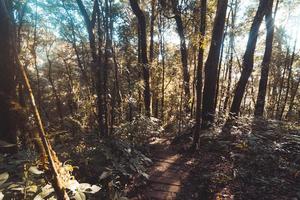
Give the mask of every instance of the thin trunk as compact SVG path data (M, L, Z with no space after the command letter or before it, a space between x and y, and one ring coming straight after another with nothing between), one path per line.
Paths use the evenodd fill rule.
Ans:
M300 79L299 77L294 90L295 91L291 91L290 103L288 109L288 111L285 118L288 119L289 119L290 115L291 116L294 105L294 101L298 91L300 83Z
M289 49L288 47L285 59L285 64L284 68L280 82L278 96L276 104L276 111L275 115L276 119L278 119L280 114L280 105L282 94L283 89L284 85L284 81L286 73L289 63L290 58L288 57L290 56L289 53Z
M52 77L52 62L49 57L49 56L48 52L46 56L47 57L48 65L48 79L50 83L53 95L55 100L56 110L59 117L59 122L62 123L63 119L62 109L61 105L61 101L55 85L54 82L53 78Z
M231 5L235 7L233 9L232 7L232 12L231 19L229 37L229 47L230 49L229 54L229 59L227 68L228 72L228 78L226 90L224 103L223 108L223 110L226 114L228 104L231 97L231 93L232 77L232 73L234 54L235 37L234 32L236 27L235 24L236 17L238 5L238 1L236 0L233 0ZM233 2L234 1L234 4Z
M162 13L160 13L159 22L158 24L159 28L159 43L160 49L161 61L162 67L161 92L161 119L163 123L164 121L164 107L165 89L165 48L164 31L164 22L162 17Z
M227 16L225 24L225 28L222 38L221 47L221 51L219 60L218 65L217 75L216 92L214 103L215 103L214 107L217 108L218 101L219 87L220 78L222 65L223 60L224 48L225 44L224 43L227 35L228 25L229 27L228 22L229 18L231 14L232 10L230 8L230 12L228 12L228 16ZM222 95L222 91L221 92L221 97ZM222 90L222 88L220 89Z
M183 21L182 22L181 12L178 7L178 0L172 0L172 6L173 12L175 16L174 17L176 22L177 30L180 40L180 48L181 56L182 68L183 80L184 96L185 94L184 101L184 106L186 113L188 113L190 109L189 105L190 97L190 90L189 86L190 78L188 64L188 54L185 37Z
M287 102L289 94L290 89L290 85L292 76L292 69L295 57L295 53L297 41L297 40L296 38L294 45L294 47L291 59L289 65L288 69L289 71L287 79L287 84L286 91L284 99L282 108L279 115L278 119L281 120L283 116Z
M152 68L153 67L154 53L154 25L156 17L156 0L151 0L151 8L150 27L150 38L149 57L149 64ZM154 117L158 118L158 93L159 92L155 91L155 78L153 75L149 75L151 76L151 88L153 89L152 94L152 98L151 102L152 106L151 107L154 111L153 113Z
M204 59L204 45L206 30L206 18L207 0L201 0L200 21L200 40L198 56L197 76L196 87L196 122L194 136L193 143L193 147L192 147L194 150L198 148L197 147L199 140L200 134L201 118L201 114L202 94L202 89L203 83L202 79L203 79L202 75Z

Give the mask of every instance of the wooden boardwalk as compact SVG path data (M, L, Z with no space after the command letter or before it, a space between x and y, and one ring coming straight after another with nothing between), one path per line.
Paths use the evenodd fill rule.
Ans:
M134 200L167 200L176 199L177 195L180 191L185 179L187 178L191 169L190 164L191 164L191 160L184 158L173 149L171 148L168 140L163 140L157 144L153 145L152 153L152 157L153 165L149 169L149 179L147 185L132 198L129 199Z

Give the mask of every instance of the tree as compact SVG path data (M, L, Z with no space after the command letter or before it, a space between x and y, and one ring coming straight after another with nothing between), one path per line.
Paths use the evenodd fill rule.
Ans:
M287 102L290 90L291 90L290 85L291 85L292 73L292 69L295 58L295 54L297 42L297 39L295 39L293 50L293 52L291 58L289 63L288 61L288 68L287 66L288 74L287 81L286 90L283 102L283 104L278 114L277 119L281 120L283 116Z
M191 148L195 149L198 143L200 134L201 119L201 115L202 89L202 78L203 80L202 73L203 69L204 51L204 43L206 31L206 16L207 2L206 0L202 0L201 2L201 6L200 27L200 42L199 46L197 70L196 91L196 120L194 136L193 147Z
M254 55L258 36L258 32L263 19L267 11L269 6L268 5L272 2L269 0L260 0L258 8L250 29L249 36L245 53L243 58L242 71L234 93L234 96L230 111L230 112L233 116L238 114L240 110L240 107L245 91L248 80L252 72L254 60Z
M172 8L174 15L175 20L177 28L177 30L180 40L180 45L181 59L182 65L183 83L183 87L185 96L184 99L184 105L186 112L189 112L190 108L189 107L190 93L190 89L189 87L190 83L190 78L188 64L188 52L186 44L183 21L182 22L181 12L178 5L178 0L173 0L171 1L172 5Z
M15 45L15 35L11 17L9 8L11 8L11 3L8 1L0 0L0 109L0 140L3 140L12 144L17 144L17 134L16 110L16 82L15 78L17 73L15 59L15 55L14 51Z
M90 49L92 57L91 67L94 77L95 88L97 96L98 119L99 129L102 135L107 135L108 131L107 123L106 119L107 119L105 111L104 99L103 97L105 88L103 88L104 84L103 83L103 59L101 47L102 47L102 42L101 27L99 27L100 23L100 13L99 9L98 0L93 1L94 2L91 20L82 1L81 0L77 0L78 7L84 19L86 27L88 33ZM97 19L98 24L97 30L98 38L99 40L97 45L96 38L94 30L96 23ZM97 48L98 44L99 48ZM98 49L98 53L97 50Z
M273 0L270 0L270 2L268 5L265 18L266 26L267 34L266 32L266 37L265 50L261 67L261 75L259 85L259 89L255 107L255 113L254 111L255 116L263 116L264 109L265 105L265 101L267 88L268 79L270 62L271 62L272 52L273 41L274 29L274 20L272 16L272 14ZM276 14L276 9L275 12Z
M234 32L236 28L236 25L235 25L237 10L239 2L236 0L234 2L234 4L232 0L231 13L232 13L231 16L230 28L229 35L229 58L225 75L225 81L226 79L226 74L228 73L227 85L225 93L225 98L223 107L223 111L227 112L227 107L230 99L231 97L231 92L232 78L233 62L234 58L233 57L234 53L235 37Z
M150 110L151 97L150 88L150 72L148 64L147 51L147 43L146 24L146 20L145 16L143 12L140 8L138 4L137 0L130 0L130 3L132 10L136 16L138 21L139 43L140 51L139 53L140 57L139 61L141 61L142 69L143 69L144 89L144 102L146 114L146 116L150 116L151 115Z
M222 43L224 29L225 23L226 13L228 0L218 0L216 15L214 22L211 43L209 51L208 57L205 64L205 76L203 93L202 116L202 128L206 128L210 126L210 124L214 121L215 109L215 101L216 89L217 79L218 65L220 57L220 50Z

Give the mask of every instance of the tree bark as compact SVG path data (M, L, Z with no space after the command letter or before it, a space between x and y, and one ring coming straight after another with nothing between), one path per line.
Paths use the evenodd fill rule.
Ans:
M95 88L97 96L98 120L99 127L100 133L103 137L107 135L107 126L105 112L104 106L105 108L103 97L103 77L102 54L101 50L102 44L102 38L99 28L100 30L99 24L100 24L99 20L100 13L99 9L98 0L95 0L94 3L91 20L90 17L89 17L85 7L81 0L76 0L77 3L80 11L84 19L87 31L88 32L89 42L92 58L91 66L92 72L94 76ZM96 39L94 31L96 20L98 20L98 28L97 32L99 41L98 42L98 53L97 50L97 46Z
M202 89L203 83L202 78L203 80L202 73L203 69L204 51L204 43L206 31L206 18L207 0L201 0L201 7L200 14L201 12L200 21L200 42L198 56L197 76L196 85L196 121L194 135L193 145L193 149L194 151L197 147L199 140L200 134L201 118L201 114L202 94Z
M147 51L147 43L146 24L146 20L145 16L143 12L140 8L138 4L137 0L130 0L130 4L134 14L135 14L138 20L139 33L140 51L141 59L141 63L143 71L144 87L144 101L146 116L150 117L151 115L150 105L151 103L150 80L150 72L148 64Z
M254 55L255 50L258 36L258 32L264 16L265 16L270 0L260 0L259 6L251 26L246 51L243 58L243 63L242 65L243 67L240 78L236 87L233 100L230 111L231 115L235 116L239 114L241 104L245 91L248 80L251 74L253 69Z
M278 119L281 120L283 116L284 112L287 102L289 94L290 89L290 85L292 76L292 69L295 57L295 53L297 41L297 40L296 38L294 45L292 56L288 66L288 73L287 82L286 91L282 107L279 114Z
M63 120L62 106L59 94L58 95L57 89L54 83L54 81L52 77L52 62L49 57L49 53L47 51L47 55L46 55L48 63L48 80L50 83L51 87L55 102L57 114L58 114L60 124L62 124Z
M236 0L234 0L234 4L232 0L232 6L234 6L232 9L231 21L230 25L229 40L229 60L227 64L228 76L228 80L226 88L225 97L223 108L223 110L226 114L228 104L231 97L230 90L231 92L232 79L232 75L233 59L234 51L235 37L234 33L236 26L235 27L235 22L238 5L238 1Z
M265 18L267 34L266 32L266 39L265 50L262 63L261 74L257 99L256 101L254 114L257 116L262 117L264 112L265 105L265 101L267 88L269 72L269 68L271 60L272 54L273 39L274 33L274 20L272 16L272 14L273 0L270 0L270 2L267 9Z
M14 30L9 16L10 16L7 7L8 6L4 0L0 0L0 140L2 140L12 144L17 144L17 124L16 120L14 116L14 102L17 102L16 95L16 79L15 81L16 74L15 55L13 49L15 46Z
M217 81L218 65L220 57L220 48L221 48L225 22L228 0L218 0L216 15L214 22L211 44L207 60L205 64L205 77L203 93L202 116L202 128L208 128L212 124L214 120L215 110L215 105L216 85Z
M186 113L189 113L190 107L189 108L190 94L190 90L189 86L190 82L190 78L188 64L188 54L185 37L184 28L183 22L181 16L181 12L178 7L178 0L172 0L172 7L174 15L175 20L176 22L177 30L180 40L180 46L181 58L182 66L183 82L184 96L185 94L184 101L184 106Z
M294 105L295 98L297 94L300 84L300 79L299 77L297 83L296 81L296 85L293 92L292 90L291 93L290 102L287 113L285 118L288 119L289 119L289 118L291 115Z

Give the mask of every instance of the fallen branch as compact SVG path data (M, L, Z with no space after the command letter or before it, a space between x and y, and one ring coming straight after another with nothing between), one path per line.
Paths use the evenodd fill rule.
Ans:
M50 180L57 196L58 200L69 200L66 190L57 168L61 166L61 164L57 158L54 151L53 151L49 142L46 137L46 133L37 107L35 101L35 100L29 80L24 67L19 60L17 56L17 64L20 70L22 76L24 80L24 85L28 92L30 97L30 102L31 106L37 126L38 130L39 136L41 139L43 146L44 149L49 162L49 170L51 177L50 175ZM39 151L42 152L44 151Z

